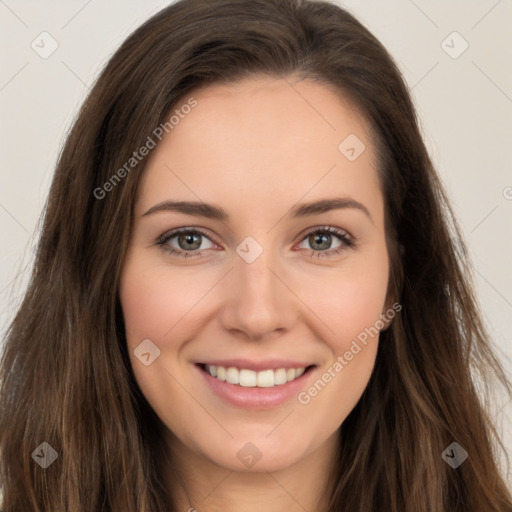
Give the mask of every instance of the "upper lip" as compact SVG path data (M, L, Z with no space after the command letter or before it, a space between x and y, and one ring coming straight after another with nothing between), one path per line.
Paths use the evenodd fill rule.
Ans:
M269 369L275 370L281 368L287 369L298 368L305 368L314 364L309 362L280 359L270 359L258 361L243 359L217 359L213 360L203 361L197 364L200 364L227 367L234 367L240 369L247 369L255 371L261 371Z

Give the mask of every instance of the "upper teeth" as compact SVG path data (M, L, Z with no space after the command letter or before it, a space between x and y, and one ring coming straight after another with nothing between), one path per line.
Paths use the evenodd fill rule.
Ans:
M211 376L231 384L237 384L244 387L271 387L284 384L291 381L300 376L304 373L305 367L293 369L288 369L282 368L275 370L270 369L258 372L247 369L240 369L233 367L226 367L211 365L206 365L206 369Z

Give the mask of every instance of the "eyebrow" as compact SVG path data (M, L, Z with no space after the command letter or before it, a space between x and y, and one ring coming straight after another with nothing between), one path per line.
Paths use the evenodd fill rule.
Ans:
M221 221L225 221L229 219L229 215L225 210L218 206L202 202L190 201L175 201L167 200L153 206L141 216L147 216L158 212L167 211L180 213L208 218ZM296 218L325 213L337 209L357 209L365 213L368 218L373 222L373 219L367 207L361 203L351 198L344 197L319 200L294 206L288 214L289 217Z

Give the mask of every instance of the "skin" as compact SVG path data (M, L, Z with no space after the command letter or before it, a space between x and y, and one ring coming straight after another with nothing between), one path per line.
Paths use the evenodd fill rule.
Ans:
M167 445L184 485L178 485L170 469L166 476L177 497L179 510L268 511L327 510L324 488L338 445L338 429L358 401L368 383L375 362L379 336L375 336L308 404L300 404L296 397L279 406L264 410L246 410L222 401L197 375L196 362L214 358L244 357L250 359L278 358L309 361L318 366L303 386L307 391L364 330L374 324L392 303L386 297L389 274L389 262L384 229L384 202L376 170L376 159L370 129L361 115L345 100L328 87L312 81L255 77L227 85L212 85L193 92L198 104L152 151L138 188L132 237L121 275L120 290L132 368L143 394L168 429ZM172 229L201 227L210 237L201 239L200 255L186 258L170 254L155 242ZM153 205L169 200L200 201L217 205L228 211L229 220L221 221L167 210L143 216ZM337 209L300 218L286 216L295 204L333 197L349 197L365 205L372 218L357 208ZM331 226L351 236L357 247L347 247L339 254L325 255L343 243L335 235L319 248L307 233L310 229ZM355 134L367 147L355 161L349 161L337 147L350 134ZM263 253L250 265L236 253L236 247L249 235L263 248ZM143 339L149 339L160 349L160 355L150 366L144 366L133 353ZM245 467L236 454L248 441L255 445L263 457L251 468ZM186 252L191 243L180 246L177 235L166 244Z

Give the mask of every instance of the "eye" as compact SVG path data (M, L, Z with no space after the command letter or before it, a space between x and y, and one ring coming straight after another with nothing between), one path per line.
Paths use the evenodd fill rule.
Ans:
M199 228L186 227L177 229L163 235L156 242L162 249L170 254L185 258L192 257L201 256L201 250L211 249L217 246L204 231ZM308 232L301 242L299 248L311 250L310 257L324 257L333 256L339 254L348 248L355 247L355 242L350 235L343 231L329 226L319 228L315 228ZM305 242L309 247L301 247ZM335 244L333 248L333 241Z
M315 229L306 234L306 237L302 240L301 245L305 243L309 245L309 247L313 252L309 255L312 257L320 257L333 256L339 254L348 248L355 247L355 242L346 232L329 226ZM309 249L307 247L300 247L301 248ZM333 242L336 242L333 248Z
M205 232L198 228L181 228L165 234L156 242L167 252L182 257L192 257L201 255L200 250L204 250L213 248L215 244L208 237Z

